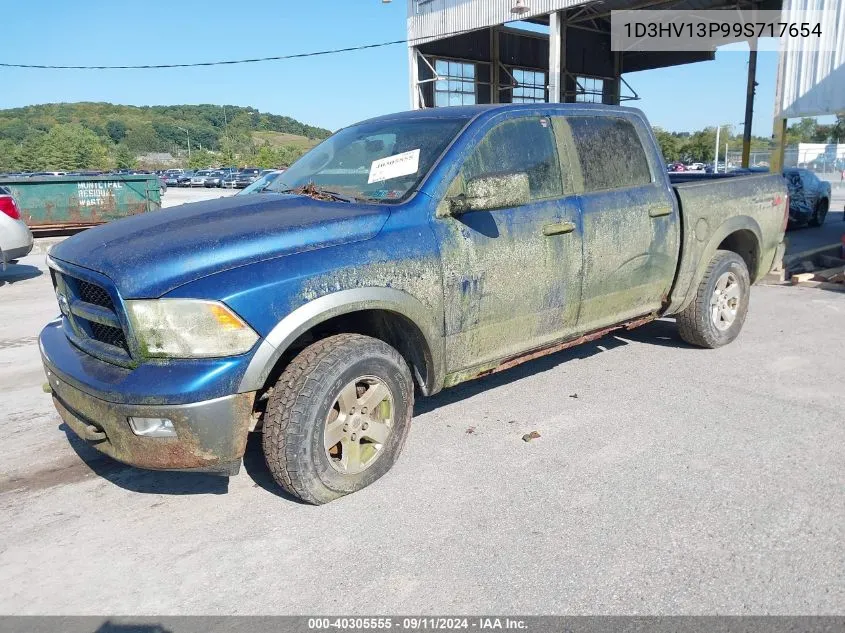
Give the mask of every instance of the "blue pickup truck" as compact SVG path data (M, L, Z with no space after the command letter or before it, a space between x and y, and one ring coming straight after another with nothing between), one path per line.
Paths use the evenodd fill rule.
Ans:
M750 285L767 273L781 255L788 200L782 177L762 175L671 185L646 118L636 109L574 104L535 104L444 108L384 116L344 128L312 150L263 190L136 216L89 230L54 246L48 261L61 314L40 334L40 348L56 408L69 428L104 454L141 468L237 473L250 431L261 432L267 465L281 488L316 505L361 489L387 472L397 459L410 428L415 392L422 396L624 328L675 314L682 339L707 349L724 345L738 336L748 310Z

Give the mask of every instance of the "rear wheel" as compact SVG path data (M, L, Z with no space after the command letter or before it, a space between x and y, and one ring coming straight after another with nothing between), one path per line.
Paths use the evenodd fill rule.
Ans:
M812 218L809 223L812 226L818 227L823 225L828 212L829 204L828 200L825 199L818 202Z
M396 350L380 340L356 334L339 334L316 342L298 354L279 378L269 402L263 428L263 451L269 468L276 482L289 493L309 503L322 504L365 487L384 475L397 460L409 431L413 405L413 383L408 366Z
M680 336L688 343L702 347L711 348L719 347L731 342L739 335L746 317L750 295L750 279L747 267L743 259L733 252L719 250L713 257L697 290L695 298L677 317Z

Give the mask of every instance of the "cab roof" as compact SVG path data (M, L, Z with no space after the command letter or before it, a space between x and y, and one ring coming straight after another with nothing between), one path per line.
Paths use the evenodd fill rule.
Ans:
M586 103L522 103L518 104L490 104L440 107L406 111L383 115L366 120L359 123L372 123L386 121L423 119L463 119L470 120L486 114L491 116L497 113L509 111L554 114L599 113L634 113L643 116L641 111L635 108L602 104Z

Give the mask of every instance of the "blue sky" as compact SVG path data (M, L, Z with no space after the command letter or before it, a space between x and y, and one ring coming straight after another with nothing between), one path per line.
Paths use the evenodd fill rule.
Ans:
M186 62L280 55L401 39L405 37L405 0L384 4L379 0L308 0L247 3L187 0L176 2L108 3L94 0L58 1L7 2L4 8L4 38L0 61L13 63L103 65ZM47 102L102 101L135 105L210 103L250 106L333 129L370 116L408 108L407 55L403 44L384 48L315 58L232 66L186 69L103 71L0 69L0 109ZM669 130L686 131L720 123L740 124L744 116L747 52L719 52L715 61L626 75L626 79L643 99L629 103L643 109L653 123ZM754 134L770 136L777 54L760 52Z

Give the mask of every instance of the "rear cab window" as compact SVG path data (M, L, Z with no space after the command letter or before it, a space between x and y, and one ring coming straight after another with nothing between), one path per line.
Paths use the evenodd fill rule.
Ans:
M570 168L576 181L573 185L576 189L585 193L648 185L655 181L654 174L640 136L631 121L626 118L611 116L568 116L555 118L555 131L559 138L564 163L571 163Z

